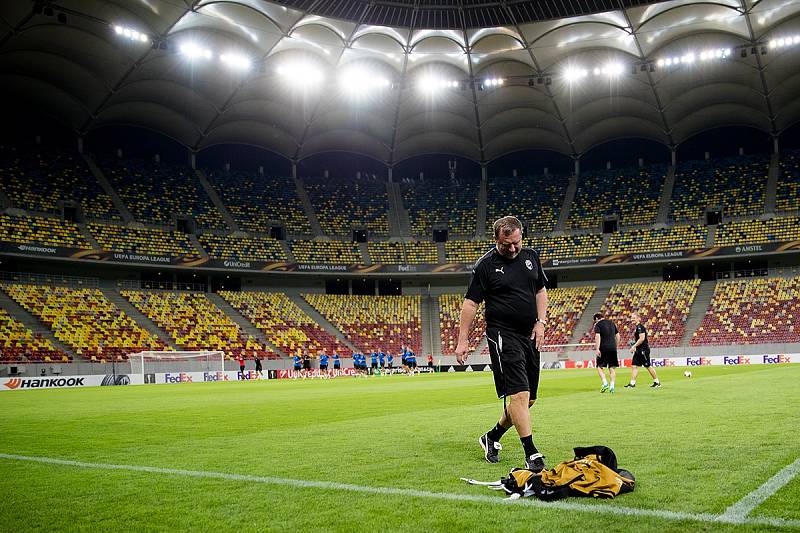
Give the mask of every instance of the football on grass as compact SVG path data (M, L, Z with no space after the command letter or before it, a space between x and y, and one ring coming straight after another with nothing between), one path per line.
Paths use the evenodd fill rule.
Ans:
M684 376L688 378L691 378L692 376L692 372L687 370L687 371L684 372Z

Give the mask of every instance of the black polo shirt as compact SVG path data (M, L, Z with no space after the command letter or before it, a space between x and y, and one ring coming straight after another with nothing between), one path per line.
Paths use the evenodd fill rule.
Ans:
M594 329L595 333L600 333L600 351L612 351L617 349L616 339L616 335L618 332L616 325L609 319L602 319L595 324Z
M470 284L465 297L477 303L485 301L486 307L486 323L488 328L494 328L530 336L537 318L535 296L545 285L547 279L537 252L530 248L523 248L514 259L505 258L494 248L477 261L474 267Z
M636 327L634 337L634 343L638 341L641 335L644 335L644 342L636 348L643 352L649 351L649 337L646 329L643 324L638 324Z

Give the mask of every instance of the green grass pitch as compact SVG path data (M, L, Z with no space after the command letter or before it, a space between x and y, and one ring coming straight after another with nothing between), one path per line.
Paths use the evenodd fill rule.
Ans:
M759 504L747 518L781 519L770 523L722 524L711 520L799 458L800 365L763 366L694 368L694 378L683 378L683 368L659 369L664 387L654 391L645 372L635 390L622 389L630 370L621 369L616 395L600 394L598 377L590 370L543 371L538 404L533 408L534 440L550 465L571 458L573 446L603 444L616 450L620 464L638 476L636 491L609 501L569 498L581 508L499 503L501 494L462 483L460 477L495 480L522 463L521 445L512 429L504 438L500 465L486 464L476 438L494 424L503 406L494 396L490 373L348 378L325 380L190 384L7 392L0 394L0 453L96 463L142 466L403 489L487 498L471 500L427 495L385 494L225 477L220 478L43 463L0 458L0 522L3 530L380 531L749 531L788 530L800 525L800 477L794 478ZM608 513L610 508L686 512L686 518Z

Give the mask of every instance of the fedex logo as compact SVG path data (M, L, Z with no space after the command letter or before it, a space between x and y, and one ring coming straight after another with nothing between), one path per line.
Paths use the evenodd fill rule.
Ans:
M229 377L225 373L221 372L204 372L203 377L204 382L228 381Z
M686 362L687 366L703 366L712 364L711 359L703 357L687 357Z
M165 383L188 383L193 381L191 376L186 373L173 374L167 373L165 375Z
M751 364L750 362L750 358L741 356L732 357L724 356L723 359L723 365L742 365L747 364L747 365Z
M766 355L762 358L764 364L774 364L791 363L791 357L786 355L781 354L772 356Z
M676 366L676 361L670 358L665 358L663 359L655 359L651 360L651 365L659 367Z

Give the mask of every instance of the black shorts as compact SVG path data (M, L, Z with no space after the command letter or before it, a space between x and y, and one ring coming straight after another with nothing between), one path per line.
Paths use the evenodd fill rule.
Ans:
M306 370L310 370L310 362L307 362L303 364L303 369Z
M326 370L328 369L328 365L320 365L319 368L321 370Z
M615 367L613 368L619 367L617 350L616 349L612 350L600 350L601 355L596 358L596 366L599 368Z
M341 367L340 368L340 363L335 363L334 365L334 369L340 369Z
M371 368L375 369L378 368L378 363L376 362L372 363L371 364Z
M492 329L487 329L487 336L494 380L498 399L526 391L530 392L530 400L536 400L540 373L540 352L535 349L533 340L525 336L514 333Z
M301 367L299 366L294 366L294 370L296 371L300 371L301 369Z
M633 366L637 366L647 368L651 366L650 354L649 350L644 351L636 350L633 356L632 363Z

